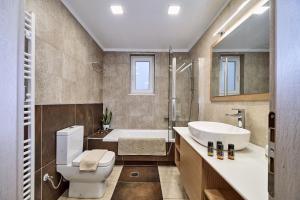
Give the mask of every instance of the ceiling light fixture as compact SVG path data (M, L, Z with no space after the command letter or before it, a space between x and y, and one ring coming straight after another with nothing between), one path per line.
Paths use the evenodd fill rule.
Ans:
M223 28L239 13L250 1L251 0L246 0L245 2L241 4L239 8L225 21L225 23L212 35L215 36L218 34L223 32Z
M122 15L124 13L123 9L121 5L113 5L110 7L113 14L116 15Z
M261 15L262 14L269 9L269 6L260 6L262 7L259 7L252 13L256 15Z
M171 15L178 15L180 10L180 6L176 5L170 5L168 9L168 14Z

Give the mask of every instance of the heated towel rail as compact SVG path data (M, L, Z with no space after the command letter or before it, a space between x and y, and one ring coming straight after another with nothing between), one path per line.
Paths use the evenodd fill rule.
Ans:
M35 15L30 12L25 12L24 34L25 38L24 49L24 92L25 90L24 99L24 130L23 153L23 200L34 200L34 163L35 153L34 149L35 143L35 115L35 103L34 99L35 95Z

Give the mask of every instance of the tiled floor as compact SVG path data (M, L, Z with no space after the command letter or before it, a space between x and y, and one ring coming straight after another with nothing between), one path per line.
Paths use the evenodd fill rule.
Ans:
M159 177L159 181L157 174L157 167L150 167L152 166L138 168L134 168L134 166L124 166L124 170L122 166L115 166L111 175L107 181L107 190L104 197L96 200L126 200L127 198L121 195L135 193L137 194L130 200L138 200L161 199L160 193L162 192L163 200L187 200L187 197L182 186L180 182L180 178L178 169L173 166L159 166L158 169ZM143 176L136 177L132 177L128 175L133 171L139 173ZM59 198L59 200L78 200L73 198L66 198L66 194ZM153 197L150 198L146 198L148 194ZM133 192L135 191L139 191L139 193ZM156 197L152 195L156 193ZM120 178L118 183L119 176Z
M180 174L176 166L159 166L158 168L159 172L161 187L163 195L163 199L166 200L186 200L188 199L186 193L185 195L184 189L180 181Z

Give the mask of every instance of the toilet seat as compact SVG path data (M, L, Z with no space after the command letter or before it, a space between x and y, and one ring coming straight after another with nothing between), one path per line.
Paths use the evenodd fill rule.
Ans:
M107 151L100 160L98 164L98 167L105 167L113 165L115 160L115 153L111 151ZM77 167L79 167L81 159L89 152L87 151L85 151L78 156L72 161L72 166Z

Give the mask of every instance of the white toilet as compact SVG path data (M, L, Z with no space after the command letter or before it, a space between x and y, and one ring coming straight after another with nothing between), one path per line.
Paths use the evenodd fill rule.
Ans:
M112 171L114 165L115 159L115 153L110 151L106 152L99 162L97 170L94 172L80 172L79 168L79 164L81 159L86 152L82 152L83 150L83 142L84 126L73 126L59 131L58 130L57 135L56 162L57 170L66 180L70 181L69 193L69 197L78 198L98 198L104 195L106 187L105 181Z

